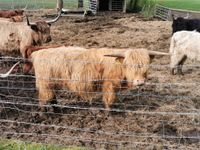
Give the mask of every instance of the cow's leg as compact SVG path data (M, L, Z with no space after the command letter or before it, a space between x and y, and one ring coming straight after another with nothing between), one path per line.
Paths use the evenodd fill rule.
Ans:
M22 57L27 59L27 49L30 47L28 46L32 44L28 42L21 42L20 45L20 52L22 55Z
M177 72L179 75L183 75L182 69L183 65L187 58L187 57L188 56L184 55L181 60L180 60L178 64L178 66L177 70L178 68Z
M111 105L112 105L116 97L115 89L114 88L114 84L113 83L108 81L109 82L104 82L103 85L103 90L102 88L103 92L103 99L105 107L105 108L109 110Z
M32 68L32 63L30 62L25 62L23 66L23 73L25 74L29 74L29 73Z
M178 67L179 63L180 63L184 56L183 54L177 53L177 51L174 52L176 53L173 53L171 57L171 63L170 64L171 72L174 76L175 75L175 71Z
M49 101L50 103L55 96L54 95L54 94L53 90L48 87L42 86L38 88L39 90L39 104L41 108L42 111L47 111L44 105L46 105Z
M57 106L56 105L58 104L56 98L56 96L54 96L54 97L50 102L51 106L52 104L53 112L57 113L61 113L61 108L60 108Z

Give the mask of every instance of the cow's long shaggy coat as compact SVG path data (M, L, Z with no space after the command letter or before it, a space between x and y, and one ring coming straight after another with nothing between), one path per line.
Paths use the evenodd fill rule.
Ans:
M170 47L171 60L170 65L172 73L173 74L175 74L175 70L178 66L178 73L181 74L182 74L182 66L186 60L188 58L194 60L200 61L200 43L199 45L200 37L200 33L199 33L195 31L178 31L180 32L176 32L172 37Z
M54 93L53 89L58 88L58 87L64 90L69 90L76 93L79 96L84 99L91 100L95 97L101 93L103 94L103 100L106 108L110 107L116 98L116 92L123 88L132 88L138 84L140 80L144 81L149 67L150 62L150 58L147 49L131 49L125 50L101 48L103 49L87 49L76 47L60 47L46 50L42 50L35 52L31 55L35 72L36 80L36 86L39 90L39 94L40 104L44 104L54 98ZM114 54L119 53L124 54L124 57L117 57L119 58L105 56L105 55ZM123 82L126 81L125 87L123 87Z
M0 23L0 53L6 54L13 53L18 53L20 52L25 59L26 49L26 48L30 46L31 45L40 45L43 43L49 42L51 40L50 31L50 27L45 21L41 21L37 22L35 26L28 26L27 23L23 22L15 22L17 23L5 21L1 20Z

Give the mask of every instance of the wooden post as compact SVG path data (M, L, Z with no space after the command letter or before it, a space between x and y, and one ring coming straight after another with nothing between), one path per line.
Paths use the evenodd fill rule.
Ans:
M60 12L62 10L63 6L63 0L57 0L57 4L56 8L57 12Z
M125 0L123 0L123 12L126 13L127 9L127 1Z
M109 0L109 11L112 11L112 0Z

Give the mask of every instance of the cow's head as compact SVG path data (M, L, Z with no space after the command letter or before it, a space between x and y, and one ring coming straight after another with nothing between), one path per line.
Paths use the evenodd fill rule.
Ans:
M179 18L173 20L172 26L172 30L174 31L172 31L173 33L184 30L187 30L187 20L181 17L177 17Z
M16 16L23 16L24 10L19 10L21 9L17 10L14 10L16 14Z
M38 21L35 23L30 23L28 17L27 18L27 25L31 27L30 28L34 31L32 35L33 37L34 43L32 44L37 45L41 45L43 43L47 43L51 41L50 28L51 24L57 21L61 15L61 13L59 13L59 14L55 19L48 21Z
M172 21L173 19L172 27L172 31L173 29L172 34L174 34L176 32L184 30L187 30L187 26L189 26L187 24L190 16L188 13L187 16L183 17L178 17L174 15L172 15Z
M116 57L116 61L120 62L123 67L124 76L127 82L129 88L136 87L134 86L139 86L144 84L146 80L149 67L150 63L151 63L151 59L153 59L155 55L170 55L167 53L165 53L153 51L149 51L145 49L131 49L124 52L125 53L107 55L105 56Z

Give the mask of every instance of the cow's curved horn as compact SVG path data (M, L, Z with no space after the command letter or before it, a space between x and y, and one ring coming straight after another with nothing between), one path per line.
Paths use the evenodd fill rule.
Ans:
M173 14L172 15L172 19L173 21L177 19L179 17L177 15Z
M167 53L155 51L149 51L151 50L148 51L149 55L165 55L170 56L170 53Z
M30 22L27 15L26 14L27 24L28 26L35 25L37 24L35 23L30 23Z
M28 7L28 2L26 5L22 10L24 10L25 11Z
M50 24L55 22L59 19L61 15L61 10L58 14L58 15L55 19L48 21L45 22L49 24ZM29 18L28 20L28 16L26 16L27 20L27 24L28 26L35 25L37 24L35 23L30 23Z
M57 22L61 15L61 10L60 10L57 17L55 19L48 21L46 21L46 23L51 24L56 22L56 20Z
M19 64L20 64L21 61L18 61L17 63L13 65L11 69L6 73L4 74L0 74L0 78L5 78L9 76L15 67Z
M111 57L124 58L125 56L125 54L123 53L116 53L118 54L113 54L103 55L107 57Z
M187 16L184 17L184 19L189 19L190 15L191 14L187 13Z

